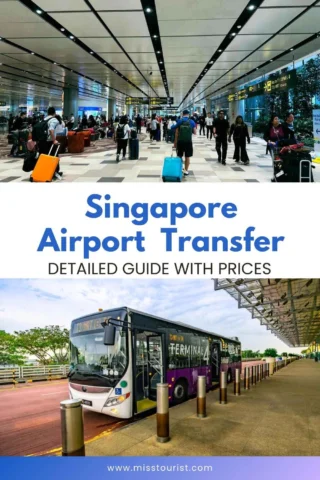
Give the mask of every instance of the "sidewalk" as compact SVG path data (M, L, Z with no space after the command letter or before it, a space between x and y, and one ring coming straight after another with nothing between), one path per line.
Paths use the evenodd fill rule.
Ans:
M241 390L241 397L233 396L233 385L228 385L228 405L219 405L219 390L211 392L207 395L207 418L199 420L196 416L196 398L170 409L170 431L171 441L162 445L156 441L156 414L111 433L104 437L86 445L86 456L176 456L232 456L236 455L251 456L306 456L319 455L320 447L320 365L310 360L299 360L284 368L271 377L259 383L249 391Z

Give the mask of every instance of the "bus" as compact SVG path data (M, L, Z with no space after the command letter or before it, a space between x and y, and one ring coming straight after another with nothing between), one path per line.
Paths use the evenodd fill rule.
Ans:
M178 322L168 320L125 307L121 307L82 317L72 321L70 335L70 351L69 392L71 398L82 400L83 406L87 409L120 418L129 418L156 406L156 389L158 383L169 383L169 404L180 404L196 392L198 375L205 375L208 390L219 382L220 372L225 370L229 382L233 380L235 368L241 368L241 345L238 338L229 338Z

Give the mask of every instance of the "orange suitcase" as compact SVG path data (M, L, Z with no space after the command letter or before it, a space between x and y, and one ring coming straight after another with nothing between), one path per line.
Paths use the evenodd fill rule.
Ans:
M44 154L41 154L32 173L30 177L30 182L51 182L52 180L59 162L59 157L55 156L50 156L54 145L52 145L48 155ZM56 156L58 153L60 146L61 145L57 144Z

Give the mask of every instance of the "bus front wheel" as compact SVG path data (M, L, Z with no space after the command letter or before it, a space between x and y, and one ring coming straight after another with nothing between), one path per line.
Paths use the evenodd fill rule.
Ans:
M186 381L184 380L178 380L175 385L174 387L173 394L173 400L174 404L179 404L183 402L187 399L188 391L188 385Z

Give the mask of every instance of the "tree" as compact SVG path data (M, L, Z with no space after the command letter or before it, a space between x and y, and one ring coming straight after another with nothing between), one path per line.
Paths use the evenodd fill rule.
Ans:
M264 355L266 357L274 357L274 358L278 356L277 350L273 348L269 348L265 350Z
M24 358L19 351L16 341L15 336L8 333L3 330L0 330L0 365L22 365L24 362Z
M42 328L38 327L28 330L15 332L17 344L18 344L21 351L35 356L41 364L46 365L53 362L59 364L67 363L69 355L69 332L67 329L52 325Z
M304 349L306 350L302 350L301 353L302 354L308 354L309 353L308 349Z
M280 355L283 357L288 357L288 353L286 352L284 352Z

